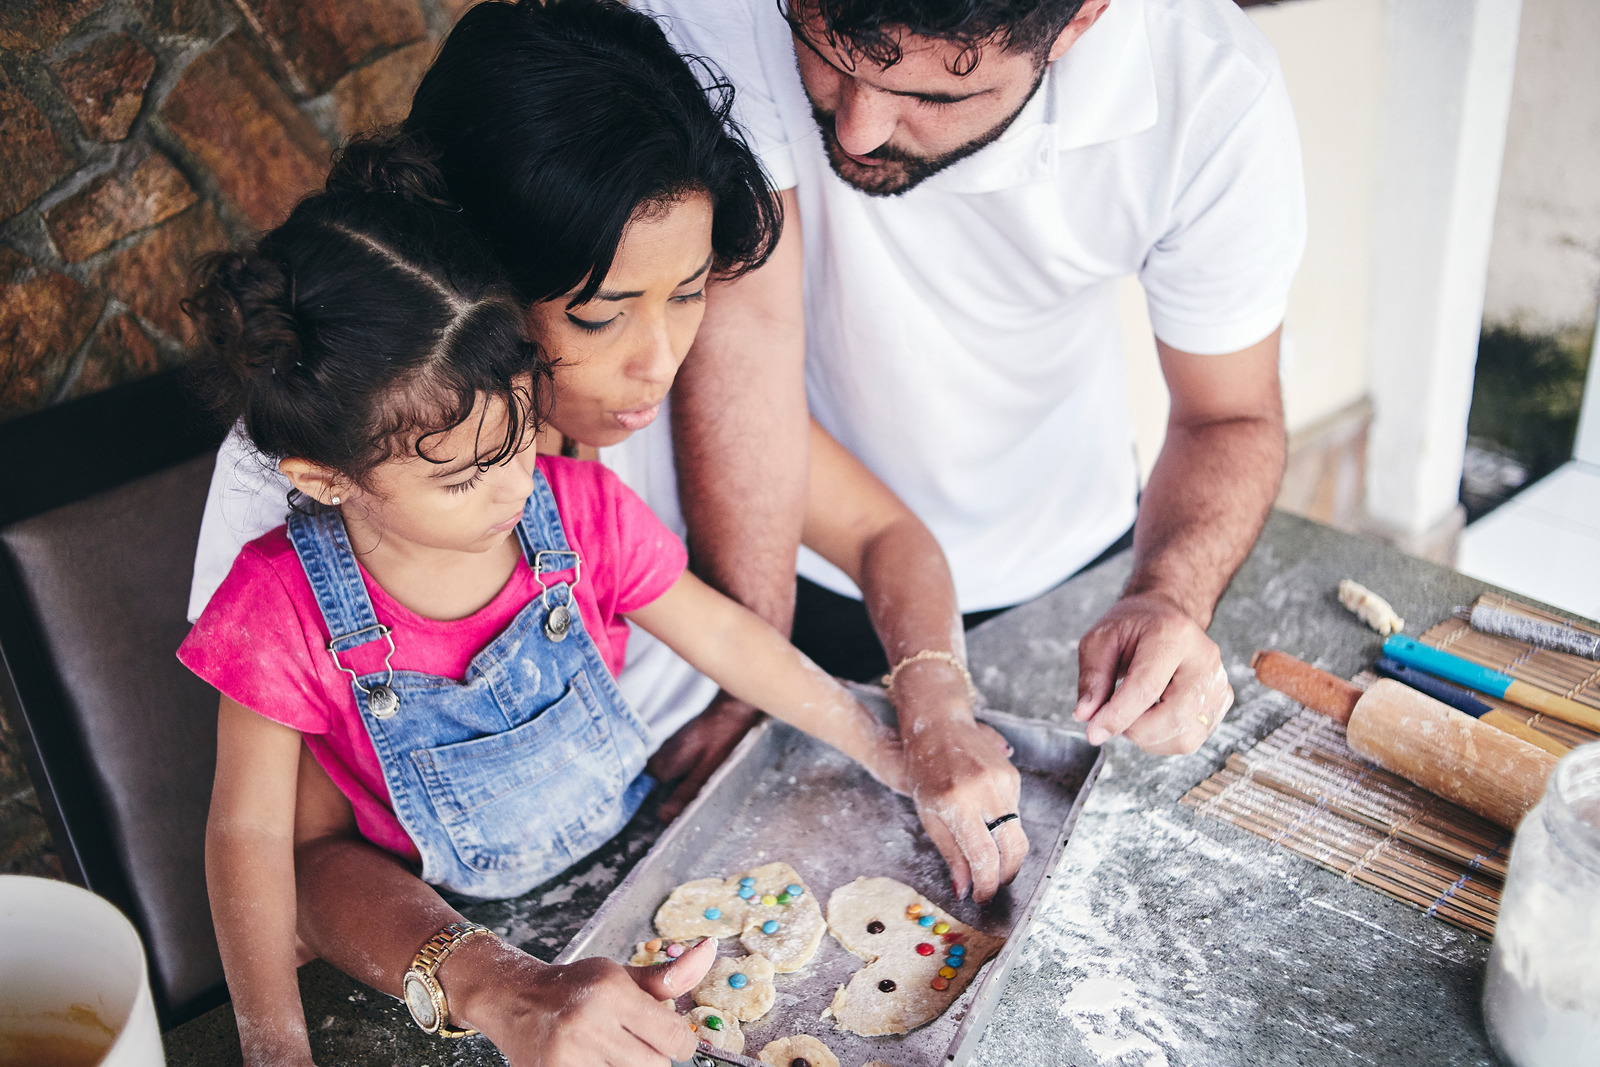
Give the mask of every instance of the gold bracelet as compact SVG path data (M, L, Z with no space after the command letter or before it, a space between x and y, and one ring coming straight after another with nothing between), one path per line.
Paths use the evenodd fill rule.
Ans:
M892 695L895 680L903 669L915 663L935 660L947 663L958 671L964 680L969 697L975 704L979 696L970 673L965 665L957 655L951 652L925 649L904 658L894 665L890 672L882 677L881 682L885 689Z

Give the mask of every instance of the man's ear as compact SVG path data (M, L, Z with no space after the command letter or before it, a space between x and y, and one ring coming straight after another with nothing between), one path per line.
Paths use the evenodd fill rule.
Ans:
M1112 0L1086 0L1078 12L1053 42L1046 59L1052 62L1062 57L1075 42L1102 16Z
M307 460L292 457L279 460L278 469L289 481L292 487L304 495L327 505L343 502L341 495L348 497L350 489L335 472Z

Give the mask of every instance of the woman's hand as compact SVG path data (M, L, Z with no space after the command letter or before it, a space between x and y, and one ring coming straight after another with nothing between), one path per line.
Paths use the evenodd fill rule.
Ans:
M484 1033L514 1067L662 1067L670 1060L690 1060L697 1043L686 1019L675 1012L672 1001L701 981L716 957L716 939L706 939L673 962L655 967L627 967L596 957L561 966L550 965L493 940L479 938L465 943L442 964L438 978L452 1000L452 1017Z
M965 677L943 660L931 660L908 665L896 676L892 695L898 710L911 795L927 832L946 860L958 899L970 892L982 904L1014 878L1029 847L1020 820L1009 820L991 833L985 824L1003 815L1019 811L1020 776L1009 760L1009 746L995 730L974 720Z

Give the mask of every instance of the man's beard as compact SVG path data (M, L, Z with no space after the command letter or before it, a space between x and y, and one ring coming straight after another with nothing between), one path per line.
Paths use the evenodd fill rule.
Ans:
M875 166L860 164L845 153L835 133L835 115L820 108L807 91L808 98L830 165L837 176L851 186L871 196L896 196L904 193L935 174L972 155L996 140L1006 131L1038 90L1044 77L1045 65L1041 64L1033 86L1013 113L987 131L950 151L934 157L918 156L885 144L863 156L881 162Z

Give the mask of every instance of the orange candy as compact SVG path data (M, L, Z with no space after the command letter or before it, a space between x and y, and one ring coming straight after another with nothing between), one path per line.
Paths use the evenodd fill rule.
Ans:
M931 985L934 990L941 991L948 989L949 985L949 980L942 976L932 979Z
M923 910L921 904L914 903L907 907L906 914L908 918L916 918L922 914Z
M647 952L656 952L661 950L662 946L662 940L658 938L649 940L645 943L644 947Z

